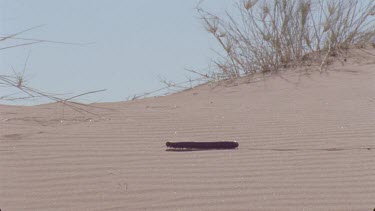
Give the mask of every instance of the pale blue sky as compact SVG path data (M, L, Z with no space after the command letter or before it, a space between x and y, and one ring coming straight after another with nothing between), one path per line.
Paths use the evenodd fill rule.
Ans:
M93 44L81 46L48 43L44 43L0 51L0 74L12 74L11 67L21 72L26 58L30 55L26 71L26 75L29 80L29 85L42 90L60 93L77 93L100 89L107 89L107 91L87 98L92 101L124 101L128 96L156 89L162 87L157 76L162 76L175 81L184 81L189 74L183 68L204 69L209 65L210 59L214 55L210 48L214 47L215 43L202 25L194 8L198 1L194 0L83 0L0 0L0 33L5 36L35 26L42 25L44 26L22 34L18 37L27 38L44 39L68 42L82 43L93 42ZM206 0L203 6L211 11L218 12L233 4L234 0ZM13 42L0 42L2 48Z

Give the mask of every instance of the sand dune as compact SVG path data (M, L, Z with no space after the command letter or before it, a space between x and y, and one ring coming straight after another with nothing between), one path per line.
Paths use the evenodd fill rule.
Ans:
M105 103L96 105L107 109L96 109L97 116L84 116L60 105L46 105L27 107L0 105L0 207L2 211L25 210L372 210L375 206L375 62L362 63L333 67L328 73L288 71L280 75L233 86L215 86L203 85L191 90L167 96L119 103ZM234 140L240 143L238 150L219 150L176 152L166 151L165 141L213 141Z

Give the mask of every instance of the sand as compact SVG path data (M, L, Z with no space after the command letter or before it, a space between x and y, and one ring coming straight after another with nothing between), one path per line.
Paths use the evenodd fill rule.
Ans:
M375 206L375 61L367 58L366 62L354 62L333 67L326 73L297 71L291 71L265 78L253 79L251 83L243 83L215 86L203 85L190 90L168 96L125 102L95 104L106 109L92 109L98 116L80 114L60 105L52 104L28 107L0 105L0 207L2 211L41 210L279 210L373 210ZM166 151L165 141L216 141L230 140L239 141L240 147L235 150L186 151L182 152Z

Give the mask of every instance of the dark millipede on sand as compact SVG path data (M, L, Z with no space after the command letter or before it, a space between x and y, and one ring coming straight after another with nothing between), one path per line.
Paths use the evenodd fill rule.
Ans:
M166 142L166 146L171 148L186 149L233 149L238 147L239 146L238 142L234 141L221 141L217 142Z

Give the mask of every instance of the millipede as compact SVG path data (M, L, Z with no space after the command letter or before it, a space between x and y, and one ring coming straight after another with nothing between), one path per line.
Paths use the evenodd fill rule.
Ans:
M219 141L217 142L166 142L166 146L169 148L182 149L226 149L234 149L238 147L239 146L238 142L234 141Z

